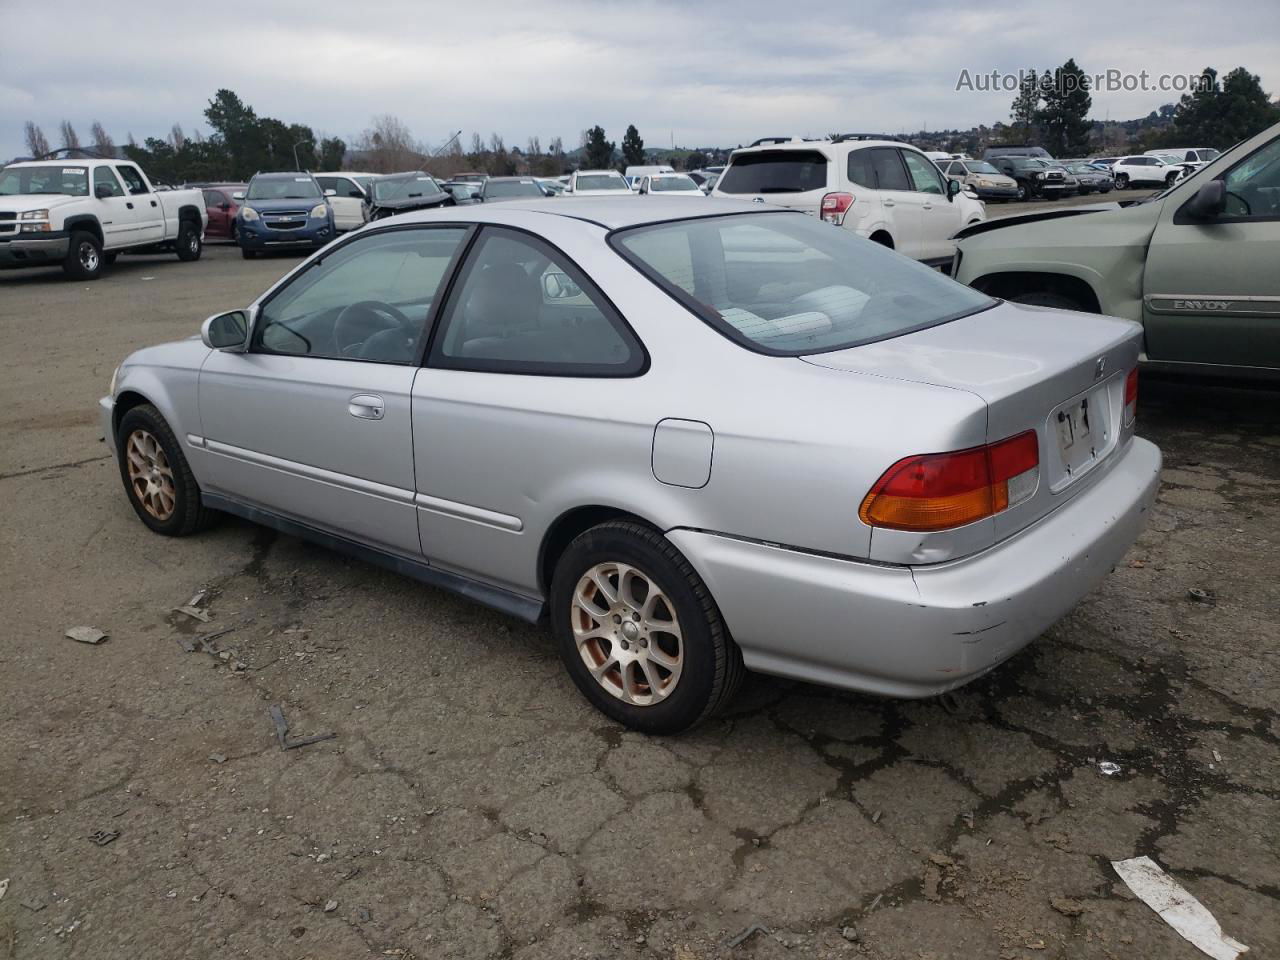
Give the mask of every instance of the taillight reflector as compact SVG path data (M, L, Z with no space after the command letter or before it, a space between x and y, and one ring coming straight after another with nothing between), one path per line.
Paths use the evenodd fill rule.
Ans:
M1038 439L1032 430L990 445L954 452L913 456L898 461L885 472L864 498L858 514L870 526L924 532L950 529L985 518L1026 500L1034 493L1038 480Z
M1128 374L1125 381L1124 404L1125 425L1132 423L1136 417L1136 408L1138 393L1138 369L1136 365Z
M838 225L842 224L845 215L854 202L853 194L842 192L825 193L821 203L821 219L828 222Z

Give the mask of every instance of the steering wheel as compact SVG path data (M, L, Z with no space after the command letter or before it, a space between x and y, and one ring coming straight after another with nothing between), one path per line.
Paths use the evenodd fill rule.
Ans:
M384 302L372 300L354 302L342 309L335 321L333 335L338 349L345 355L373 335L386 330L397 329L404 330L408 334L413 326L411 321L397 308Z

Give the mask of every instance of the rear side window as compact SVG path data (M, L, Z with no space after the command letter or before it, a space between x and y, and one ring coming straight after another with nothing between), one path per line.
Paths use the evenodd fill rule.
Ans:
M820 151L787 150L783 151L765 151L735 156L717 185L718 190L724 193L741 194L796 193L827 189L827 159Z
M687 220L623 230L611 236L610 243L652 281L726 337L754 351L772 355L799 356L837 350L895 337L983 310L995 304L989 297L870 241L797 212L764 212Z

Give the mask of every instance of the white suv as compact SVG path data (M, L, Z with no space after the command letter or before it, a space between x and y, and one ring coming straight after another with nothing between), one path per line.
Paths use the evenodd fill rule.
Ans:
M1186 165L1174 165L1162 156L1137 155L1118 158L1111 166L1117 190L1129 187L1170 187L1188 172Z
M712 195L767 202L806 212L890 247L910 257L935 266L949 266L954 253L954 235L963 228L986 219L985 205L956 182L947 180L923 151L904 143L855 135L845 135L823 140L768 139L734 152Z

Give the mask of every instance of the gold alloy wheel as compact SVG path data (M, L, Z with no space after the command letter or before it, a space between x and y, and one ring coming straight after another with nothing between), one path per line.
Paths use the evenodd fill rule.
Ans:
M684 662L681 630L673 604L645 573L624 563L608 562L595 565L579 580L572 599L571 624L579 654L594 679L613 696L631 705L650 706L663 700L673 692L679 680Z
M155 520L166 521L173 515L176 506L176 492L173 474L163 448L151 433L142 429L136 429L128 437L125 453L130 486L136 500Z

